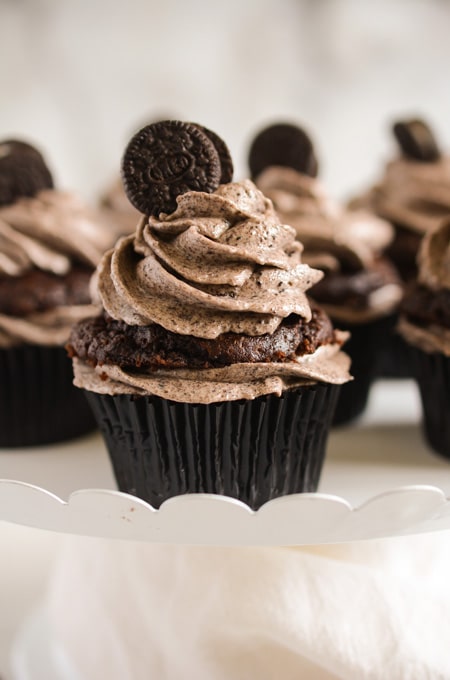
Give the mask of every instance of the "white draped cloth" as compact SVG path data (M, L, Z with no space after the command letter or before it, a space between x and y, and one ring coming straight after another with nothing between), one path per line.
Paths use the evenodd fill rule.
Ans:
M327 680L336 678L362 680L444 680L450 678L450 534L446 532L426 535L341 545L299 548L242 548L163 546L76 538L69 539L57 565L47 603L54 652L70 671L70 679L97 680L177 680L181 678L200 680Z

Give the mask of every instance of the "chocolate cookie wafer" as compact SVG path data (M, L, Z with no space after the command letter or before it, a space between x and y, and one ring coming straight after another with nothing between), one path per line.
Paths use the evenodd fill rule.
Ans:
M289 167L301 173L314 177L318 174L318 164L310 138L304 130L293 124L279 123L270 126L261 131L254 139L249 152L249 165L252 177L256 178L262 171L271 166L278 166Z
M220 185L222 168L218 152L214 144L207 135L194 124L177 121L163 121L146 126L133 137L126 149L122 163L122 177L125 190L130 201L141 213L154 215L173 212L176 208L176 197L188 191L199 191L211 193Z
M213 143L219 155L221 166L221 171L220 184L232 182L234 169L230 152L224 141L214 132L205 127L198 124L195 124L197 128L201 130Z
M0 205L8 205L13 203L21 197L32 197L42 190L53 188L53 178L42 156L37 149L27 143L16 140L7 140L0 143Z
M412 120L396 122L393 126L393 132L405 156L414 160L421 162L433 162L439 159L441 155L437 142L430 127L422 119L412 119Z

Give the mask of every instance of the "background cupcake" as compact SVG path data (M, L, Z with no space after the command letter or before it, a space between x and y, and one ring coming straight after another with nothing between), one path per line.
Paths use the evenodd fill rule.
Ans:
M403 301L399 326L399 331L409 346L414 374L418 384L422 400L425 437L436 452L450 458L450 221L448 218L442 225L425 236L420 249L418 259L419 272L418 281L410 286Z
M318 166L312 143L304 131L294 125L278 124L265 129L255 137L249 156L250 169L258 187L272 200L282 222L294 227L298 240L304 244L303 261L322 270L325 275L311 290L310 294L330 316L335 324L351 331L351 336L345 348L351 358L354 381L342 387L335 415L335 423L343 423L360 414L364 409L371 384L377 373L377 365L383 345L392 322L392 315L401 297L401 286L395 269L384 254L393 237L392 227L385 221L361 210L348 210L330 198L316 177Z
M395 230L395 237L388 251L404 281L415 279L417 275L417 254L423 236L430 231L434 230L450 212L450 157L442 154L430 126L422 120L414 119L395 123L392 129L400 151L400 155L387 163L382 177L368 193L352 201L351 205L355 207L364 207L392 223Z
M0 446L21 446L46 443L71 438L92 429L94 422L84 397L72 385L71 367L63 347L68 338L72 324L93 312L89 291L89 280L95 266L110 241L104 225L98 223L74 195L54 189L52 177L39 152L26 143L12 140L0 143Z
M305 293L323 275L301 262L301 247L292 228L281 224L271 204L251 182L232 183L232 166L226 146L212 132L191 124L168 121L146 127L131 140L124 157L124 181L131 200L145 214L135 235L121 239L114 249L105 255L97 271L96 287L105 314L78 324L72 333L68 349L74 358L75 383L86 389L104 433L120 489L139 495L157 508L169 496L193 492L221 493L238 498L256 508L271 498L288 493L316 490L322 464L328 430L339 385L348 380L348 357L339 350L343 339L320 309L311 307Z
M380 181L363 196L355 199L349 204L353 207L366 209L389 221L394 226L394 238L387 250L387 254L393 261L404 283L415 280L417 276L417 254L423 236L437 227L443 219L450 214L450 158L442 154L430 126L422 120L413 119L396 122L391 128L401 154L387 163ZM394 330L397 324L399 310L393 319L393 331L381 357L379 372L382 377L405 378L411 376L411 370L408 364L408 356L403 343Z

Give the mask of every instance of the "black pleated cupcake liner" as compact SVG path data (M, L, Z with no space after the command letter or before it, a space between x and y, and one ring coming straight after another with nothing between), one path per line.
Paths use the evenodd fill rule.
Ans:
M428 353L416 347L409 346L410 364L420 392L423 411L423 427L424 437L434 451L450 460L450 358L440 353Z
M286 392L280 397L270 395L251 400L201 404L180 403L153 396L137 397L126 395L111 396L88 392L88 398L107 445L119 489L139 497L158 509L167 498L188 493L208 493L224 495L239 499L255 509L271 499L288 494L313 491L317 489L325 454L326 442L340 386L317 384Z
M386 330L387 333L384 344L380 349L380 355L378 361L377 377L392 379L407 379L412 377L412 369L410 364L409 353L407 350L405 342L401 336L396 332L399 316L396 312L388 317L389 326Z
M333 425L342 425L356 418L362 414L366 406L371 386L378 374L378 361L385 344L392 321L389 316L362 324L347 324L334 320L334 325L341 329L350 331L351 336L342 349L351 357L351 365L350 372L354 379L342 386L333 421Z
M73 385L73 374L72 363L63 347L22 345L0 350L0 447L23 447L47 444L71 439L96 429L95 420L88 404L84 392Z

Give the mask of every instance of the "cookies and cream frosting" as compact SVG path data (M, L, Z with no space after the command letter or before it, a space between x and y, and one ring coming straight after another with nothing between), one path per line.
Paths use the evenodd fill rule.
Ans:
M304 246L303 260L312 266L317 267L326 272L338 272L345 268L349 268L353 271L369 269L391 242L393 238L393 229L389 223L364 210L347 210L329 197L318 180L300 173L288 167L271 166L258 176L257 183L262 192L272 200L281 219L295 228L297 237ZM321 304L333 317L352 322L377 317L391 312L401 299L401 287L395 283L387 282L368 295L366 310L354 310L350 308L329 307L321 300Z
M157 324L174 333L210 339L229 332L253 336L273 333L284 319L292 314L311 320L311 310L306 293L324 275L301 261L302 246L295 238L295 229L281 223L270 201L249 180L242 182L221 185L214 193L188 192L178 197L177 208L173 213L142 219L135 235L122 238L103 258L93 280L94 294L108 315L129 325ZM344 337L337 334L335 343L321 347L314 353L283 364L236 364L219 368L195 370L179 369L159 370L146 374L106 365L91 368L75 359L76 385L98 392L152 394L179 401L205 403L216 401L254 398L262 394L279 393L288 387L318 380L335 383L347 382L349 359L339 350Z
M450 214L450 156L443 156L432 162L420 162L402 156L393 160L387 164L384 175L379 183L364 196L352 203L358 205L365 206L384 218L394 223L421 235L438 227L443 218Z
M450 220L446 220L437 228L427 234L422 241L418 256L419 273L418 278L418 284L429 290L432 294L443 291L448 292L450 299ZM406 317L406 315L402 315L399 322L399 331L407 341L427 352L440 352L450 357L450 329L437 323L433 323L426 326L419 325Z
M385 221L363 211L347 211L329 197L318 180L297 172L291 168L272 166L264 171L258 178L257 183L262 192L272 200L281 219L295 228L298 239L303 243L305 250L303 259L322 257L324 269L338 269L342 260L361 268L370 265L376 256L382 253L393 239L393 228Z
M253 335L273 332L284 318L293 313L309 320L311 313L305 292L322 277L322 273L301 262L302 246L294 240L294 232L291 227L281 224L270 203L249 181L240 183L221 185L215 193L189 192L179 197L177 209L172 214L142 220L135 235L119 241L114 249L105 255L98 269L97 287L102 306L111 317L131 325L147 325L154 322L175 333L213 339L225 331Z
M0 348L5 348L24 343L50 346L63 345L68 340L72 326L77 322L96 313L99 309L92 304L61 306L42 312L31 314L24 318L14 317L4 314L0 314Z
M96 214L88 210L81 201L70 193L49 189L39 192L34 198L21 198L12 204L0 207L0 277L20 277L32 269L36 269L62 276L68 273L74 261L83 263L94 268L112 241L106 224L96 218ZM0 346L4 347L22 342L57 345L66 341L73 323L95 312L95 307L91 305L56 306L54 309L20 318L0 314Z
M80 199L70 192L52 190L43 190L33 198L21 198L13 204L0 207L0 275L19 276L34 267L60 275L67 273L71 267L74 259L95 267L110 244L111 240L106 224L98 220L95 212L89 210Z

